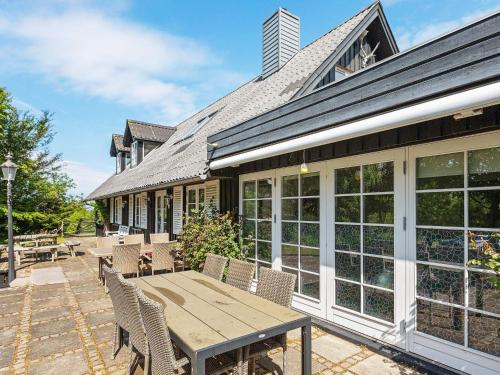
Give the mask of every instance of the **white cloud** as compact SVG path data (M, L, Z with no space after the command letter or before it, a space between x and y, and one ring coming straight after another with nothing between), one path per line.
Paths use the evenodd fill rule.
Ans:
M110 177L110 171L97 169L83 163L76 161L67 160L62 162L62 170L72 178L76 186L71 193L76 194L83 194L84 197L91 193L96 187L103 183L106 179Z
M498 9L498 7L480 10L478 10L459 19L446 21L436 22L423 25L418 25L410 29L402 30L396 33L398 44L401 50L405 50L414 46L432 39L440 35L441 35L481 17Z
M139 107L167 122L178 121L194 111L200 99L200 94L195 88L205 76L204 71L220 65L221 61L205 46L191 39L158 31L119 16L78 3L63 7L56 1L49 10L37 8L17 12L11 9L0 13L0 30L2 47L0 53L4 67L42 75L57 87L107 99L126 105Z

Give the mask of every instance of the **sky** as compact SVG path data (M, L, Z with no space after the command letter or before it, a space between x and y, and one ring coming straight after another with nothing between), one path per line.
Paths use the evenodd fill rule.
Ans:
M306 45L370 4L370 0L319 0L301 1L251 0L246 1L224 0L213 1L131 0L36 0L15 1L0 0L0 84L12 94L15 105L21 110L37 114L44 110L52 112L55 138L49 149L54 153L62 153L64 169L75 181L74 194L88 194L114 172L115 164L109 153L112 133L123 133L127 118L174 126L182 120L260 73L261 65L261 23L280 5L301 18L301 46ZM382 0L383 7L400 49L405 50L500 8L500 0Z

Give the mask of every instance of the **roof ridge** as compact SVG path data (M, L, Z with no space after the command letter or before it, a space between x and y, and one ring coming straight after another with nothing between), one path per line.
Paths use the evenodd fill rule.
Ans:
M131 119L126 119L127 123L129 122L133 122L142 125L156 127L168 129L175 129L175 126L163 125L161 124L151 123L139 120Z

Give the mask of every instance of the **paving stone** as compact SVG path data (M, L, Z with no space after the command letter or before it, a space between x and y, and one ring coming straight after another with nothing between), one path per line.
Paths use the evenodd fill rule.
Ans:
M129 357L128 353L128 349L126 346L122 347L120 351L119 351L114 359L111 358L112 352L112 342L99 348L106 366L107 367L115 366L120 367L124 365L128 365Z
M390 359L380 355L373 355L350 368L350 370L354 372L359 375L408 375L419 374L416 371L406 366L397 363Z
M15 342L18 328L17 326L10 326L12 327L8 327L1 329L0 330L0 345L5 346Z
M280 349L276 354L270 355L272 356L262 358L259 362L259 365L274 373L282 374L283 353ZM293 375L297 374L301 374L301 365L302 361L301 352L292 348L288 348L287 355L287 374ZM312 372L317 373L322 371L327 368L317 361L312 360Z
M94 301L95 300L109 298L109 297L105 294L101 286L101 289L91 293L86 293L76 294L75 296L77 300L80 304L90 301Z
M313 340L312 345L313 351L322 356L333 362L338 363L347 358L361 351L360 346L354 344L348 341L332 335L325 335Z
M59 306L61 307L51 308L47 310L41 310L33 311L32 314L32 321L37 322L35 321L40 321L54 319L59 318L63 316L68 316L71 314L70 311L67 306Z
M81 348L81 344L79 336L76 332L72 332L58 337L51 337L44 340L34 342L30 343L29 356L31 360L57 353L62 353L80 348Z
M0 317L0 329L2 329L6 327L17 326L20 316L19 314L14 314L16 315L11 315Z
M0 314L4 314L19 313L21 310L23 306L23 303L14 303L12 304L7 304L0 307Z
M61 320L55 320L38 324L32 326L31 333L32 337L37 337L48 336L59 333L71 331L71 330L75 329L75 322L71 319L65 319Z
M110 298L102 298L102 299L86 302L80 304L80 308L83 313L94 311L102 309L108 309L112 307L112 304Z
M43 308L54 307L62 306L66 304L66 298L63 296L55 298L36 299L32 299L33 309L34 311L39 310Z
M0 289L0 302L2 297L11 296L13 295L24 294L24 292L26 288L24 287L18 287L16 288L4 288Z
M114 312L111 309L110 311L98 312L93 312L89 313L86 317L88 323L91 327L111 322L115 322Z
M52 359L45 359L41 361L29 364L29 374L38 375L42 374L49 375L69 374L74 375L90 373L84 355L80 352L75 353L71 353Z
M18 302L22 303L24 299L24 294L20 294L17 293L13 294L8 294L4 295L0 294L0 305L7 304L20 303ZM0 309L1 311L1 306Z
M8 367L9 366L13 356L15 348L14 346L8 346L0 348L0 368Z
M109 341L111 340L112 342L114 335L114 325L111 325L107 326L99 327L92 329L92 331L95 341L99 344Z
M64 295L64 285L62 284L54 284L52 285L38 286L33 289L32 294L32 298L36 300L38 299L42 300L46 298L47 296ZM55 287L53 286L56 285Z

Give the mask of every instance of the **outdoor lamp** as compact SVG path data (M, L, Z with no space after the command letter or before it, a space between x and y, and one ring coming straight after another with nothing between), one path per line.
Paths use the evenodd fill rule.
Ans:
M12 156L9 152L6 157L6 161L1 165L3 175L3 179L7 181L14 181L17 170L17 165L13 162L12 161Z
M303 162L300 167L300 173L303 174L308 173L309 171L308 164L307 166L306 159L306 152L307 151L303 150Z

